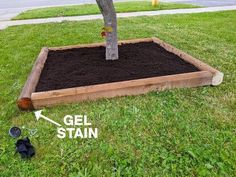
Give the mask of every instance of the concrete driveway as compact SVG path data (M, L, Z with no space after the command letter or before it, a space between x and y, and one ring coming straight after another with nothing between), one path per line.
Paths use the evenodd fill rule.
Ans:
M3 0L1 1L0 2L0 21L5 20L9 20L20 13L26 10L42 7L53 6L71 5L78 4L90 3L94 3L97 1L93 0L65 0L67 1L61 0L11 0ZM186 0L162 0L160 1L167 2L186 3L193 4L210 7L211 6L221 6L236 5L236 0ZM116 1L127 1L125 0L113 0Z

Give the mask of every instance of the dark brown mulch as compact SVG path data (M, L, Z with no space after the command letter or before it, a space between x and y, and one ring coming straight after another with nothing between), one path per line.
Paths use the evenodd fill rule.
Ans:
M177 56L167 51L156 43L150 42L142 42L142 43L119 45L119 59L114 61L105 61L105 47L86 48L72 49L60 51L50 51L39 81L36 90L37 92L44 91L68 88L113 82L122 81L152 77L176 74L194 72L199 71L199 69L192 65L184 61Z

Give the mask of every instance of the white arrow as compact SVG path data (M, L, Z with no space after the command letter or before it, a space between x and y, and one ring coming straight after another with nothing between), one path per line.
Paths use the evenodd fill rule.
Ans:
M42 110L38 110L40 111L36 111L34 112L36 117L37 121L41 118L42 118L58 126L60 126L62 125L56 122L41 114L42 112Z

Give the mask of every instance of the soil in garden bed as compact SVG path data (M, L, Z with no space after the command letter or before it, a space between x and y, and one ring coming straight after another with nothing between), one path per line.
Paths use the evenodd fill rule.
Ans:
M72 49L57 51L50 51L39 80L36 90L36 92L68 88L98 84L129 80L168 75L193 72L199 71L200 70L191 64L184 61L174 54L167 51L156 43L150 42L141 42L143 43L129 44L124 44L119 47L119 60L111 61L105 61L105 47L84 48Z

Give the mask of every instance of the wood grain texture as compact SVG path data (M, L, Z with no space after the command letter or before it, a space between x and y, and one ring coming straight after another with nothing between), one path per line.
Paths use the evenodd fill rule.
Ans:
M89 86L73 88L57 90L42 92L33 93L32 96L33 105L35 109L41 108L45 106L50 106L60 104L70 103L83 101L90 100L95 100L101 98L109 98L119 96L136 95L140 94L144 94L151 91L160 91L174 88L193 87L202 86L211 84L212 78L212 74L208 71L202 71L190 73L180 74L142 79L127 81L118 82L105 84L101 84Z
M34 92L37 85L38 81L40 77L41 72L44 66L44 64L47 58L48 52L48 48L42 48L42 49L38 57L26 82L18 99L17 102L18 107L22 110L29 110L33 109L33 106L31 98L31 94Z

